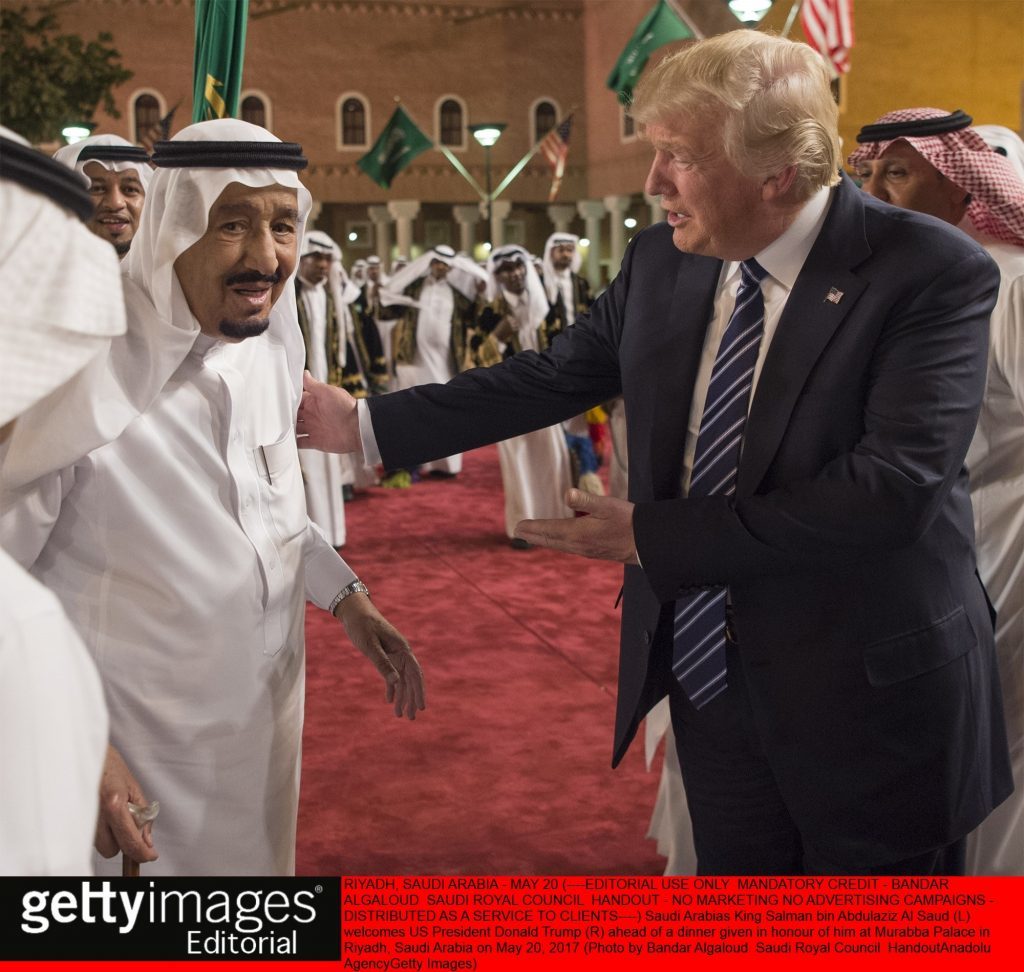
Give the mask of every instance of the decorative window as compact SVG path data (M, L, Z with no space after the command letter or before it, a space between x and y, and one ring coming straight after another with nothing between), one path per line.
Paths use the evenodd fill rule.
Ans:
M132 109L135 142L141 142L154 132L158 131L162 116L161 102L153 93L140 93L135 97Z
M556 105L548 100L542 100L533 107L532 120L535 142L539 141L558 123L558 110Z
M369 144L369 113L366 100L362 96L355 94L343 95L340 101L340 146L347 148L367 148Z
M463 104L458 100L450 96L442 99L438 105L437 114L437 125L438 139L441 144L450 147L465 148L465 114Z
M243 97L240 103L240 116L243 121L265 128L269 128L269 124L267 102L261 95L250 93Z

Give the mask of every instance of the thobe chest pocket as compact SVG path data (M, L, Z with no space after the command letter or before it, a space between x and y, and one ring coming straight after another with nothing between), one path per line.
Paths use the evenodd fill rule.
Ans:
M288 541L303 533L307 525L305 500L294 432L289 429L283 437L274 443L258 446L251 452L259 476L261 489L274 526L282 541Z

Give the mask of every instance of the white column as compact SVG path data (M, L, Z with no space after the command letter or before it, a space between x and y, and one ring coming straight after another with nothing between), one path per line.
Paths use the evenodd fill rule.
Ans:
M475 230L480 218L479 206L474 204L456 205L452 207L453 216L459 227L460 241L459 250L472 256L475 239Z
M369 217L373 223L376 248L376 254L380 259L383 267L388 268L390 261L390 232L391 216L386 205L371 205L367 207Z
M601 234L600 228L602 219L605 214L605 206L601 201L593 200L579 200L577 204L577 212L585 221L585 228L586 237L591 241L587 256L587 267L586 274L593 288L599 288L601 283L600 262Z
M610 195L603 198L603 202L610 215L610 248L608 272L609 280L618 273L625 247L625 236L623 220L630 204L630 196Z
M648 196L645 192L644 199L649 207L650 213L650 225L654 225L664 220L666 214L661 205L661 196Z
M494 250L504 244L504 224L512 208L512 202L504 200L494 200L491 205L491 224L490 241Z
M548 205L547 210L549 218L554 225L554 233L568 233L570 223L576 211L572 205Z
M420 212L420 202L416 200L392 200L387 203L387 210L396 221L397 249L399 254L411 256L412 238L412 222Z

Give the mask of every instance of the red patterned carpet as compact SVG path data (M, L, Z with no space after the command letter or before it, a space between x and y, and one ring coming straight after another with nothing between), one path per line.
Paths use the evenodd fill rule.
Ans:
M517 552L508 545L503 532L503 502L496 450L492 447L466 455L464 472L455 480L427 480L401 492L374 488L347 505L348 542L344 555L370 588L379 607L410 640L427 674L428 709L414 722L396 720L383 701L383 684L367 662L348 644L338 623L311 605L307 613L308 681L297 868L299 874L659 874L664 864L645 835L659 776L646 773L639 743L615 772L610 768L617 653L619 567L537 549Z

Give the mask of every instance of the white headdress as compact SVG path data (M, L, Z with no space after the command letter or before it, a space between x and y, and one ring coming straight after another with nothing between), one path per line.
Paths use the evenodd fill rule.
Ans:
M337 321L342 337L336 352L338 366L344 368L347 361L347 343L353 333L354 323L349 305L359 298L361 292L359 287L348 277L341 262L341 249L334 240L322 231L310 230L304 234L300 255L304 257L317 254L330 253L332 260L328 273L327 284L333 298Z
M1003 126L993 125L977 125L973 128L993 150L1006 157L1016 172L1019 178L1024 182L1024 142L1018 134L1010 129Z
M0 242L0 290L5 296L7 311L0 315L0 427L42 401L40 413L45 413L45 399L109 347L110 339L124 332L125 324L117 255L107 243L88 231L79 218L34 180L45 161L20 136L0 125L0 135L6 140L0 171L0 208L4 229ZM33 172L28 180L21 180L14 171L22 160ZM82 189L78 189L87 208L90 202ZM46 448L46 439L36 442L36 449Z
M532 257L523 247L516 245L508 245L492 250L487 262L489 281L487 296L491 301L504 291L497 277L497 270L503 262L513 261L522 262L526 269L526 288L525 293L529 301L530 320L538 323L545 318L550 308L544 287L534 266Z
M311 196L298 180L297 169L305 165L298 146L281 141L264 129L236 119L216 119L187 126L167 142L159 143L153 157L156 166L136 235L121 268L129 331L114 343L97 380L102 386L92 394L83 394L77 383L60 392L61 440L50 440L45 454L40 450L16 457L9 451L3 471L20 484L74 463L86 453L116 438L130 421L146 410L190 351L200 328L188 307L174 271L175 260L206 233L210 209L227 186L236 183L256 188L278 185L297 191L300 233L311 206ZM296 404L300 395L304 349L297 321L294 287L285 287L272 310L266 338L283 345L294 377Z
M432 248L393 274L382 289L381 298L382 304L403 304L409 306L418 306L418 303L403 294L404 290L417 280L428 275L432 263L438 261L447 265L450 269L446 277L447 282L471 301L477 298L477 281L487 282L487 274L467 257L456 253L451 247L442 244Z
M557 300L558 292L556 277L558 272L553 265L551 258L551 251L556 245L570 244L574 245L574 253L569 269L573 273L579 273L582 259L579 249L579 237L573 234L565 233L554 233L547 239L543 256L543 281L549 302L553 304Z
M83 169L90 161L94 161L110 171L121 172L132 169L136 170L143 187L147 192L152 170L149 164L150 155L144 149L131 143L118 135L109 134L89 137L61 148L54 153L53 158L81 174L88 185L88 178Z

